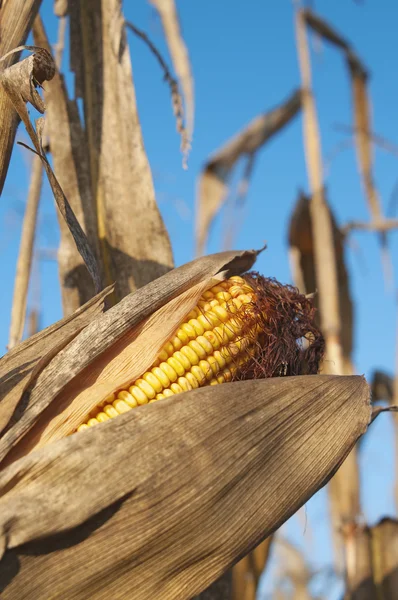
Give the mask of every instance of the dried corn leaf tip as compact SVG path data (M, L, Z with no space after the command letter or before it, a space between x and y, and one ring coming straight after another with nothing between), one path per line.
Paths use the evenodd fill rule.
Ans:
M324 342L321 334L313 322L315 310L311 301L290 286L285 286L272 279L265 278L254 272L241 277L232 277L211 288L202 295L195 309L191 311L170 340L166 343L152 367L126 389L120 390L111 396L94 411L88 421L77 428L81 431L139 406L206 385L214 385L234 380L317 373L324 349Z

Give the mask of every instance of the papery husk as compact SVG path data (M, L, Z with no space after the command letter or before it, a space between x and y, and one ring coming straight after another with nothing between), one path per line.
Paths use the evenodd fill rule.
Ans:
M22 440L14 455L14 459L33 447L38 440L38 431L43 431L43 422L46 429L46 441L57 439L73 432L81 416L87 414L103 397L134 378L134 369L139 368L139 376L152 363L158 351L181 321L183 316L189 312L204 289L211 287L214 277L221 278L239 274L251 268L257 255L257 251L220 253L195 260L166 274L134 293L129 295L100 318L93 319L89 326L46 366L40 373L36 373L36 379L30 390L20 398L20 403L24 408L19 420L8 429L0 440L0 461ZM76 403L72 408L65 406L84 388L95 384L92 394L84 393L84 401L74 414ZM116 357L125 349L121 368L118 358L110 369L102 374L103 380L95 381L110 359ZM50 423L55 415L64 408L68 411L61 417L60 422L69 421L69 425L60 427ZM133 367L129 360L127 346L134 341L134 356L140 356L140 362ZM21 440L36 425L37 430L32 430L26 439ZM70 395L66 388L70 382ZM0 420L2 416L2 408L0 404ZM138 344L138 333L142 335ZM165 306L172 301L170 308ZM131 369L127 377L127 368Z
M0 434L9 422L24 393L43 369L53 358L63 348L103 310L105 298L113 289L109 287L92 299L71 315L59 321L36 334L19 344L0 359Z
M0 573L3 600L57 598L125 599L146 600L157 598L168 600L188 599L201 591L275 530L327 482L366 429L371 417L368 387L363 377L319 376L314 375L239 382L201 388L127 413L100 426L51 444L17 461L0 474L0 523L2 559Z

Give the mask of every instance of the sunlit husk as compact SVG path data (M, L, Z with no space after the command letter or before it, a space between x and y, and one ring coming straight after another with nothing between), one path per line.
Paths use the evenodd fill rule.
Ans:
M365 432L370 418L368 386L362 377L304 376L240 382L198 389L125 414L100 427L55 442L17 461L0 474L0 532L4 555L0 577L4 600L24 599L28 590L30 600L54 597L126 599L133 589L135 600L147 600L160 597L166 600L188 599L201 591L285 521L323 485L342 462L359 436Z

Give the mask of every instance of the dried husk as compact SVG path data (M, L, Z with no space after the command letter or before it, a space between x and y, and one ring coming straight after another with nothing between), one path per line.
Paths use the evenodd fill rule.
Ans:
M49 445L17 461L0 474L0 530L4 555L0 577L3 600L28 598L32 600L53 597L126 599L133 589L135 600L161 598L173 600L188 599L202 590L285 521L323 485L342 462L360 435L365 432L371 416L368 387L363 377L303 376L240 382L201 388L123 415L100 426Z
M232 570L232 600L256 600L256 596L260 578L268 561L270 551L274 536L269 536L254 549L237 563Z
M301 90L296 90L289 98L276 107L252 120L243 130L239 132L210 157L204 166L198 183L197 202L196 237L197 254L203 254L210 228L214 218L222 206L226 198L228 181L237 162L243 156L253 157L262 146L296 116L301 107Z
M9 422L24 393L36 378L39 372L43 370L57 354L64 347L102 311L105 297L110 293L112 288L107 288L71 315L57 322L19 344L0 359L0 434Z
M310 198L301 192L298 196L290 218L288 238L292 275L294 283L303 294L308 294L316 292L317 288L315 269L314 242L310 211ZM339 312L342 325L341 330L341 342L342 346L344 374L353 374L352 360L353 338L353 305L350 288L348 271L345 258L344 238L339 229L329 202L325 193L325 202L332 222L333 240L335 251L338 286L338 293ZM319 305L318 293L314 295L315 306ZM319 315L315 318L319 323Z
M103 288L98 263L85 234L70 205L53 171L42 147L42 134L44 126L43 118L37 119L35 128L30 119L26 103L31 103L39 112L44 113L45 107L42 99L36 89L36 85L40 85L45 81L49 81L55 76L55 64L49 52L45 49L33 46L25 46L12 50L8 55L12 55L23 49L31 51L32 55L16 64L9 67L0 72L0 86L5 92L25 126L34 147L34 152L40 157L54 195L58 208L72 235L78 251L81 255L94 283L94 288L97 293ZM7 54L0 58L1 63L8 59Z
M46 127L55 173L77 219L85 233L99 265L100 259L96 214L91 186L89 158L86 135L79 116L77 100L69 99L63 75L57 69L52 80L46 83L44 93L46 105ZM61 287L63 314L68 315L90 299L94 293L93 282L85 266L83 258L79 253L68 226L61 214L57 212L60 229L60 244L58 252L58 263ZM37 17L34 22L33 31L35 44L52 53L41 18Z
M113 303L167 272L174 265L170 241L156 202L151 172L143 142L136 101L129 47L127 40L121 0L88 0L84 2L72 2L69 6L71 68L75 75L75 98L82 98L85 128L87 133L92 194L96 210L98 234L105 280L109 283L116 282Z
M374 527L359 526L352 528L347 534L349 556L347 561L350 567L347 584L347 597L351 600L372 600L376 598L382 600L395 600L398 587L398 521L391 518L382 518Z
M177 75L184 100L185 127L181 131L182 138L181 147L183 154L183 167L186 168L188 155L191 147L194 125L194 108L195 104L194 97L194 84L190 62L187 48L182 35L176 5L174 0L150 0L158 12L161 19L166 40L172 61L173 67ZM177 99L177 107L179 103L179 99Z
M139 375L153 362L154 356L192 306L205 287L211 287L213 277L225 277L243 272L251 268L257 255L257 251L220 253L199 259L180 267L150 283L138 292L129 295L100 318L94 319L86 329L39 373L29 390L20 400L24 410L18 421L6 431L0 442L0 459L1 461L35 424L41 430L43 422L38 422L41 417L47 425L54 416L54 405L59 411L63 402L62 394L69 383L72 389L64 393L65 405L83 388L94 384L97 376L112 357L117 357L115 368L108 377L105 369L105 392L99 380L98 385L104 396L131 380L134 375L134 368L140 369ZM132 366L126 346L133 341L139 331L142 335L139 345L137 339L133 350L139 354L142 347L142 355L136 365ZM98 388L94 395L86 394L87 406L79 408L80 416L90 411L87 407L98 401ZM65 416L70 420L69 430L52 432L60 437L74 430L74 419L79 420L70 410ZM22 447L16 449L16 456L25 452L23 445L32 441L22 440ZM27 439L36 439L36 432L32 429ZM166 319L162 307L168 312ZM124 361L120 357L124 349ZM128 366L131 374L127 378ZM160 331L155 332L157 323ZM48 409L47 415L43 414Z
M350 76L352 92L353 114L356 150L358 162L358 166L372 221L378 223L384 222L380 197L374 181L373 173L374 167L373 162L373 139L371 133L371 114L368 87L368 73L366 68L354 51L350 43L346 40L329 24L309 9L305 9L303 13L306 24L325 39L337 47L343 52ZM391 268L387 251L387 242L386 233L381 230L380 239L383 251L383 262L386 269L386 274L391 277Z
M0 57L14 48L18 47L25 42L30 30L32 24L41 4L41 0L14 0L2 3L0 11L0 27L1 31L0 42ZM12 152L16 132L19 122L19 118L5 90L0 85L0 195L2 192ZM6 62L1 66L7 67L18 61L19 53L8 55Z

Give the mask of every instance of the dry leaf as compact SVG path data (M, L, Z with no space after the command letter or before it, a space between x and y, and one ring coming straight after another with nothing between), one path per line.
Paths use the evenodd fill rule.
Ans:
M220 209L226 197L228 180L236 163L241 156L247 155L252 157L262 146L297 114L301 106L301 91L297 90L282 104L268 112L256 118L230 140L208 160L204 167L198 184L197 201L196 236L197 254L203 253L211 224L214 218Z
M3 56L11 50L25 43L27 37L34 19L40 7L41 0L12 0L2 4L0 10L0 26L1 30L0 45L0 57ZM0 194L2 192L11 156L16 132L19 122L19 118L10 99L4 89L0 85ZM19 59L19 52L17 53L8 55L7 59L3 63L3 68L10 66Z
M365 67L353 50L350 44L325 21L308 9L302 11L304 22L320 35L343 51L351 79L356 147L359 167L363 185L367 198L372 220L376 224L384 220L382 212L380 198L373 179L373 141L371 133L371 126L370 103L367 87L368 73ZM387 278L391 278L391 267L387 251L387 240L385 232L381 232L380 235Z
M342 462L360 435L364 433L370 420L369 389L363 377L307 376L241 382L201 388L120 416L99 427L49 445L16 462L0 474L0 528L4 555L0 577L4 600L25 598L27 589L31 600L54 597L126 599L133 588L135 600L161 598L173 600L188 599L201 591L286 520L324 484Z
M169 238L156 203L151 173L143 143L136 103L129 48L126 37L125 22L121 9L121 0L87 0L83 2L74 2L69 5L71 66L75 73L76 97L82 97L88 143L92 193L97 213L97 227L106 282L116 281L114 302L166 272L174 265Z
M85 131L81 123L76 100L69 100L64 78L57 70L51 81L46 84L44 95L46 103L46 127L55 171L60 184L77 219L86 235L91 248L97 260L97 264L101 266L97 224L90 175L89 155ZM92 297L94 293L93 282L84 265L84 261L75 244L67 223L58 212L61 238L58 254L58 263L60 276L63 310L65 316L69 315ZM39 16L34 23L33 31L35 44L51 52L51 48L46 35L42 21Z
M43 120L39 119L36 123L36 131L31 122L25 102L30 102L39 112L44 113L44 104L35 87L47 80L51 80L55 73L55 65L51 56L45 49L32 46L25 46L10 51L14 53L22 49L30 50L33 54L20 62L7 68L0 73L0 84L7 94L19 116L22 120L33 143L36 154L40 156L60 212L66 221L75 241L77 247L89 271L94 283L95 290L99 292L102 287L100 273L96 259L89 245L88 240L66 198L54 174L42 148L41 136L44 124ZM9 55L5 54L0 60L3 61Z
M385 518L372 527L368 527L359 525L351 527L346 533L348 558L347 562L350 567L347 574L347 590L350 600L371 600L378 598L385 600L395 600L398 587L398 520Z
M111 288L107 288L79 309L74 314L59 321L21 343L0 359L0 432L2 432L8 423L23 394L37 375L63 347L67 345L98 313L102 311L105 297L110 293Z
M183 136L181 148L184 156L183 163L183 167L187 168L186 163L191 146L194 123L194 87L189 58L188 51L181 34L178 15L174 0L150 0L157 10L160 16L166 39L174 68L179 80L184 99L185 112L186 118L186 128Z
M303 193L299 193L297 200L290 218L288 238L290 259L293 279L294 283L302 293L307 294L317 292L313 231L311 226L310 203L310 198ZM336 256L338 288L339 313L342 325L341 330L341 338L344 366L344 374L352 374L353 370L351 354L353 347L353 305L350 288L348 272L345 257L344 238L339 229L329 202L325 193L325 200L332 224L334 251ZM315 303L319 308L319 297L315 294Z

